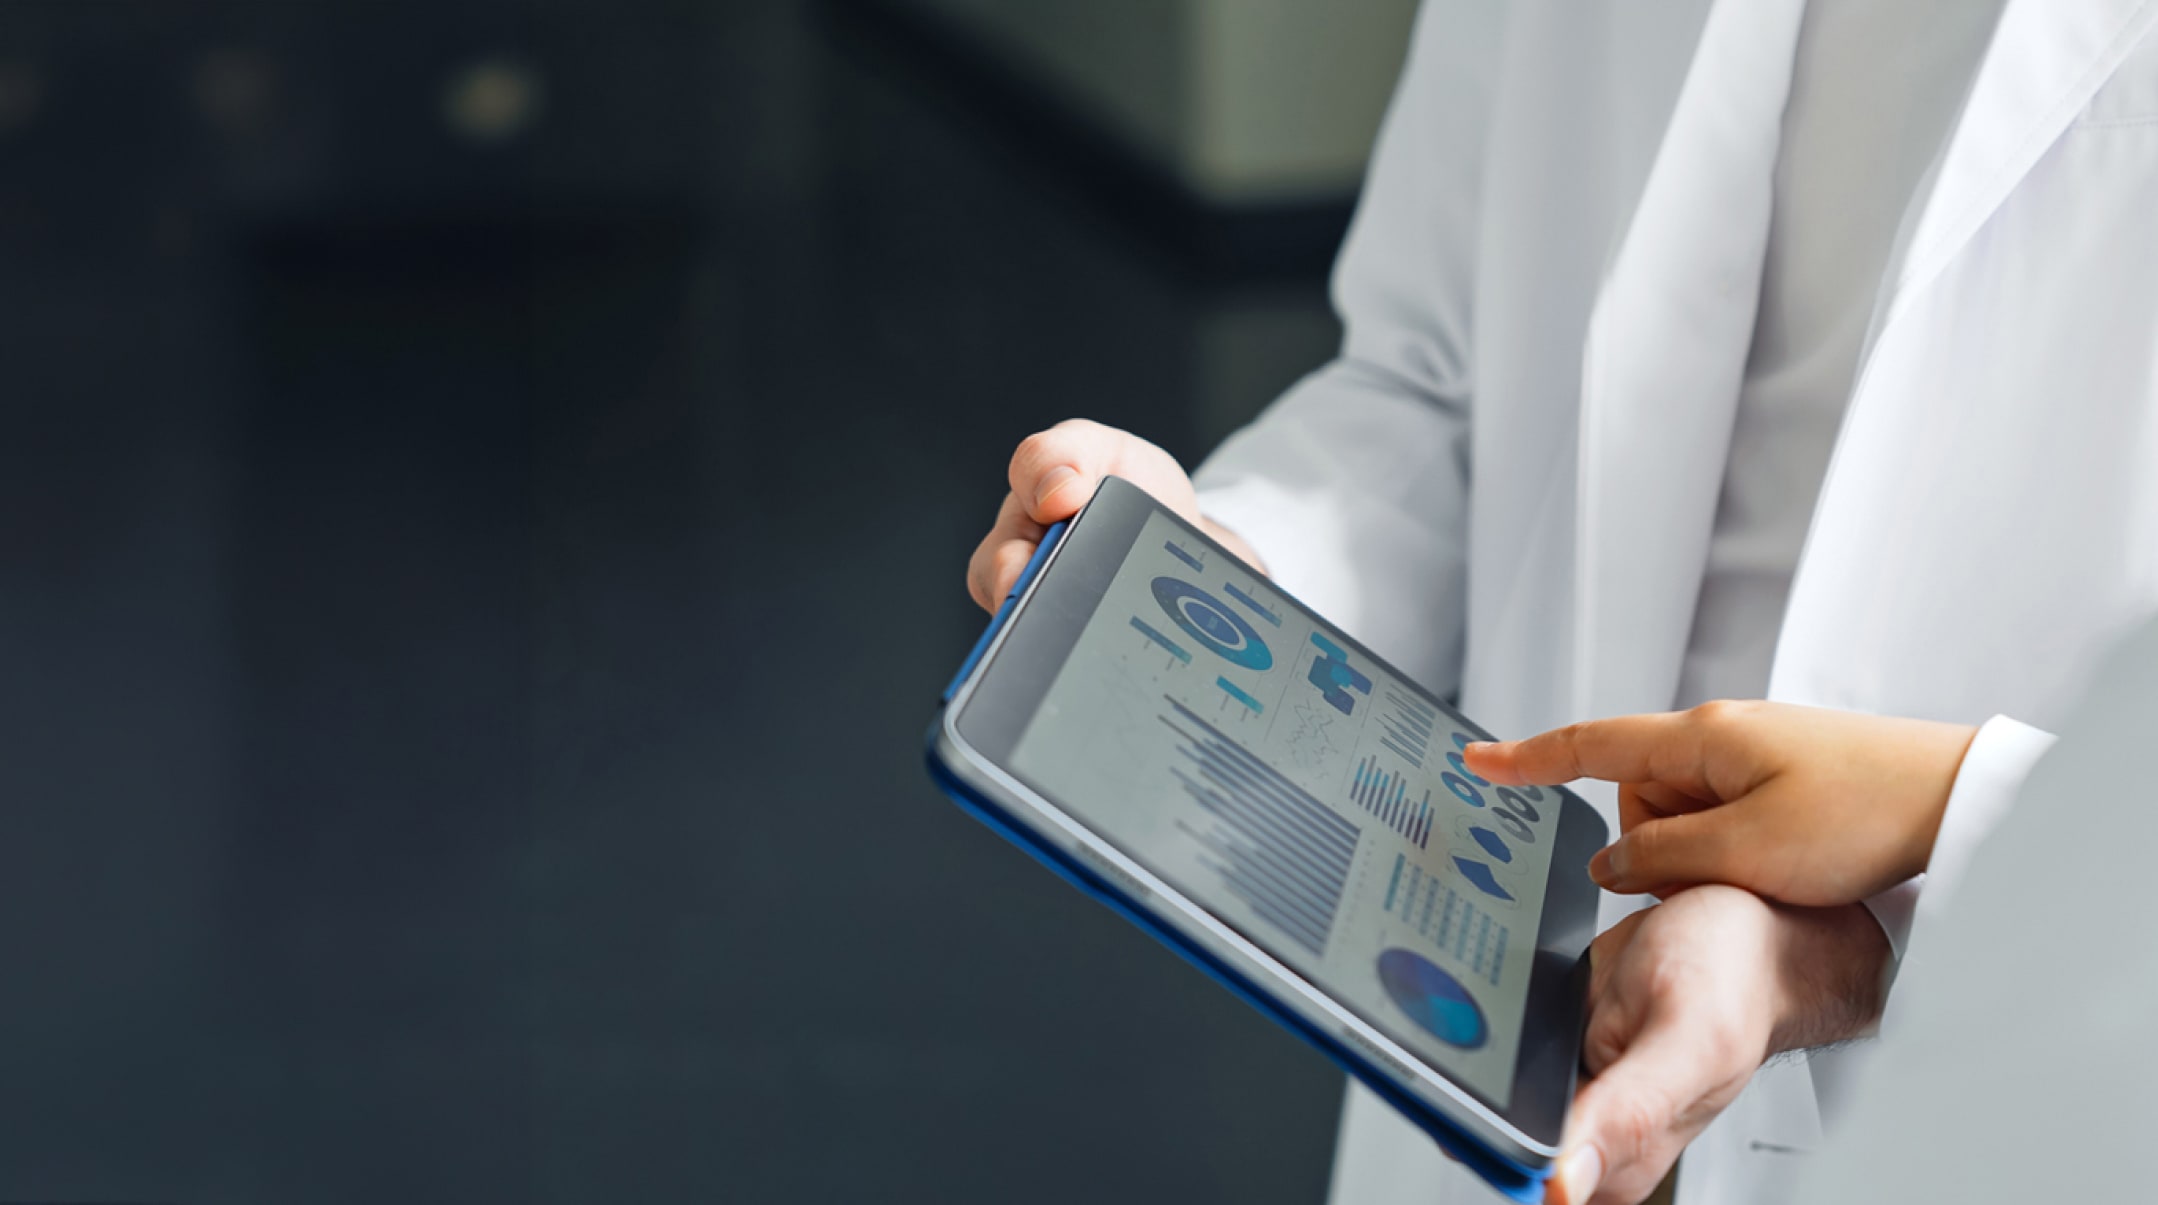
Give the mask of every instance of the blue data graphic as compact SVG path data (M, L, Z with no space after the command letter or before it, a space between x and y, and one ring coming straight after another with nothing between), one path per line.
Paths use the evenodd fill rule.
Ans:
M1164 542L1164 549L1177 559L1196 572L1204 572L1204 563L1199 557L1195 556L1173 541Z
M1271 651L1250 624L1205 590L1174 577L1161 576L1153 579L1151 589L1155 599L1182 630L1208 650L1242 668L1256 672L1264 672L1273 666Z
M1263 703L1224 677L1217 677L1216 685L1224 692L1226 697L1239 703L1253 714L1261 714L1264 710Z
M1193 656L1180 645L1166 637L1156 629L1137 616L1133 616L1130 621L1130 625L1139 632L1151 643L1185 664L1189 664Z
M1511 849L1501 837L1487 829L1477 826L1471 826L1468 831L1471 838L1498 862L1511 864L1514 856Z
M1243 590L1233 584L1225 584L1224 591L1230 597L1276 628L1283 624L1280 615L1268 608Z
M1455 856L1453 862L1467 880L1485 894L1501 901L1512 902L1516 899L1498 883L1489 865L1466 857Z
M1207 851L1202 864L1222 879L1225 889L1315 958L1323 953L1348 879L1359 836L1358 829L1173 698L1168 700L1176 715L1159 718L1184 741L1178 748L1193 768L1170 771L1212 821L1199 828L1179 822L1178 827Z
M1357 766L1350 790L1350 798L1366 811L1421 849L1427 848L1433 816L1431 794L1427 789L1419 800L1411 801L1407 795L1408 786L1406 776L1397 771L1380 770L1375 758L1367 756Z
M1437 714L1432 708L1403 691L1389 686L1383 694L1389 706L1379 712L1379 722L1385 735L1381 741L1386 747L1419 769L1423 767Z
M1396 855L1384 899L1384 910L1433 944L1434 948L1480 976L1496 988L1501 983L1511 937L1510 928L1453 885L1408 863L1405 855Z
M1384 951L1376 962L1379 977L1392 1001L1419 1025L1441 1041L1461 1049L1474 1049L1483 1045L1490 1033L1482 1010L1464 985L1432 962L1407 949L1395 948Z
M1352 715L1355 701L1353 692L1369 696L1372 685L1371 679L1348 664L1346 651L1315 630L1308 639L1320 652L1313 660L1307 673L1307 681L1320 690L1326 701L1343 715Z

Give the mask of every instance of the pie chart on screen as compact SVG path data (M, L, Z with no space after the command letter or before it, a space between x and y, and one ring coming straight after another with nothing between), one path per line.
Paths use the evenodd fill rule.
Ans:
M1425 958L1409 950L1396 947L1385 951L1378 959L1379 975L1392 1001L1438 1040L1461 1049L1477 1049L1488 1039L1488 1030L1482 1010L1458 980Z

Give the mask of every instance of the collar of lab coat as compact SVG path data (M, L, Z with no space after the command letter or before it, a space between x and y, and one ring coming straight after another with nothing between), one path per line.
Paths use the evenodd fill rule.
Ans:
M1631 222L1605 277L1584 346L1575 579L1573 713L1588 717L1669 708L1674 698L1720 494L1736 405L1751 346L1772 204L1774 172L1804 0L1716 0L1700 27L1698 46ZM1871 353L2049 148L2158 18L2158 0L2009 0L1958 121L1906 218L1880 296L1852 404L1865 405Z
M2009 0L1922 204L1917 204L1874 326L1880 330L1957 255L2059 137L2158 20L2158 0Z

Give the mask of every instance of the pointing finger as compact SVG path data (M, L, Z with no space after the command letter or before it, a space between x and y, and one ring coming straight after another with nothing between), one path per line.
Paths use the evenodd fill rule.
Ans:
M1509 785L1558 785L1586 777L1616 782L1645 782L1659 779L1659 767L1699 766L1699 735L1680 712L1631 716L1574 724L1520 741L1472 743L1463 751L1470 768L1491 781Z

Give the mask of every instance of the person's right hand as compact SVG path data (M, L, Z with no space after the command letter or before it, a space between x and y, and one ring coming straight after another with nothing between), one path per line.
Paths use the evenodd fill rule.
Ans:
M1049 525L1070 518L1084 506L1105 476L1118 476L1134 484L1263 572L1251 550L1238 537L1201 516L1193 483L1175 459L1155 445L1129 433L1086 420L1074 419L1028 437L1017 447L1009 468L1010 489L994 524L969 561L968 586L973 600L994 613L1022 573Z
M1471 744L1463 752L1469 768L1493 783L1555 785L1586 777L1618 782L1622 838L1590 861L1591 876L1612 892L1664 894L1697 883L1725 883L1795 905L1824 906L1859 902L1925 869L1964 755L1977 732L1974 727L1763 702L1722 701L1678 713L1633 716L1576 724L1521 741Z

